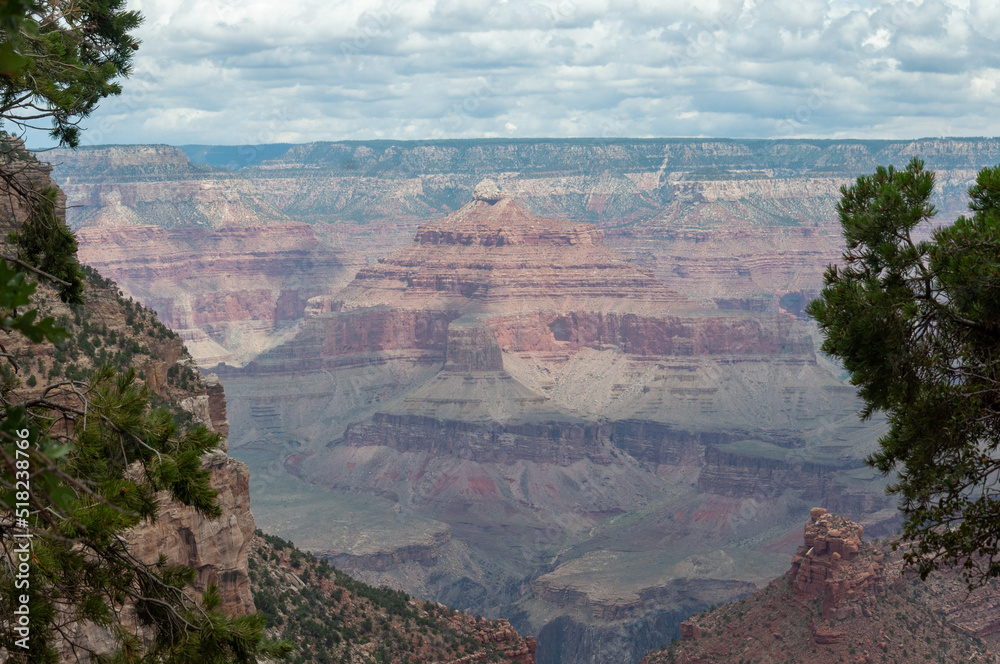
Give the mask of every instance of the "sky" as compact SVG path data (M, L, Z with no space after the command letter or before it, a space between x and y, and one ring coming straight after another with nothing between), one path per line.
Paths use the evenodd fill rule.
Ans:
M934 0L889 2L828 0L727 0L687 2L656 0L282 0L130 0L128 6L145 14L133 77L125 82L123 96L107 100L86 122L82 143L252 144L376 138L407 139L510 137L737 137L910 138L936 136L994 136L1000 134L1000 4L994 0Z

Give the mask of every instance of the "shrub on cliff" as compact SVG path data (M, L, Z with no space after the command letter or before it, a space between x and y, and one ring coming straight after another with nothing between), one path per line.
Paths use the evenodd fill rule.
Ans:
M904 170L883 167L843 189L838 211L846 243L843 266L828 267L822 296L807 307L824 334L823 351L842 360L864 403L863 419L883 411L890 427L867 462L886 474L899 471L889 491L898 495L905 518L903 536L915 544L905 557L924 577L940 566L961 565L969 586L1000 575L1000 335L1000 167L982 169L969 192L972 215L931 231L929 240L917 240L936 211L930 203L935 177L915 158Z

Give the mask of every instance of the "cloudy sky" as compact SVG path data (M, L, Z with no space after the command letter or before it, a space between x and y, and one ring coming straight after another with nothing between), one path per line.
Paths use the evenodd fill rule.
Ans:
M1000 4L992 0L854 1L832 0L708 0L685 2L654 0L228 0L130 0L146 16L134 73L121 98L106 102L86 123L85 143L246 144L384 138L687 136L754 137L856 137L991 136L1000 134Z

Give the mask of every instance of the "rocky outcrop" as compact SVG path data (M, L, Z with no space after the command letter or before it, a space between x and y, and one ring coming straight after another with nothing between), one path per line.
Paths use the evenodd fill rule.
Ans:
M821 598L821 615L825 618L843 619L852 615L861 616L862 610L858 600L878 591L884 583L883 555L870 552L868 556L860 556L864 528L860 525L829 513L824 508L813 508L805 528L804 541L793 558L788 578L795 596L805 600Z
M535 654L537 647L537 642L532 636L523 637L504 619L487 622L484 626L478 626L478 620L471 637L479 643L495 650L503 662L509 662L513 664L536 664ZM446 664L471 664L475 662L488 661L492 654L470 654L454 659L447 660ZM450 620L453 628L468 630L469 616L460 616Z
M58 346L47 343L33 344L22 338L8 339L6 348L20 357L23 382L13 387L22 399L44 395L66 401L57 391L48 391L45 384L66 378L79 379L105 363L122 370L136 370L139 382L147 387L160 405L176 412L187 411L193 421L225 436L227 430L225 394L217 379L202 383L182 342L158 321L154 313L121 296L116 285L93 272L83 277L83 305L71 307L62 301L45 280L38 284L31 304L57 319L70 338ZM141 524L122 535L130 555L149 565L155 565L163 554L168 564L191 566L197 577L189 590L195 595L204 592L210 583L219 586L223 609L235 616L256 612L248 577L248 550L255 529L250 503L248 466L227 456L224 445L202 457L202 465L209 470L211 487L216 491L221 517L213 520L161 493L158 519ZM65 642L60 645L65 662L90 661L94 652L105 652L119 645L104 626L72 621L64 627L79 648L72 648ZM25 160L22 174L33 189L43 191L55 185L49 178L49 166L38 164L14 141L15 152L4 152L5 157ZM134 626L131 606L119 598L111 598L126 631ZM22 221L25 210L14 203L17 197L0 195L0 203L16 222ZM61 221L65 212L62 194L56 194L56 213ZM182 383L173 376L182 368L191 374Z
M474 638L481 643L494 646L500 651L501 656L512 662L519 664L535 664L535 654L537 647L537 643L533 637L522 638L510 625L508 621L501 619L491 623L486 627L479 629L475 634ZM471 655L454 662L456 663L465 661L472 662L478 659Z
M806 661L820 664L882 662L898 664L924 660L1000 662L990 647L993 621L988 614L971 630L961 623L979 609L995 606L1000 599L997 587L980 589L971 597L961 582L958 570L941 570L922 581L902 570L902 553L891 542L871 543L863 541L864 527L820 508L813 508L789 572L749 597L703 613L680 624L681 642L649 654L641 664L702 664L711 663L730 664L749 661ZM965 599L972 602L960 609Z
M210 583L219 586L223 608L233 616L255 612L248 576L248 553L255 529L254 520L250 510L249 471L244 463L234 460L221 451L206 456L202 464L211 470L211 485L217 492L222 515L217 519L209 519L197 513L193 508L161 500L161 510L157 521L141 526L130 533L128 539L132 551L139 559L151 564L163 553L170 564L187 565L196 571L194 590L201 594Z
M200 594L212 583L219 588L223 608L233 616L255 612L248 576L248 552L256 528L250 508L249 470L246 464L228 456L226 402L224 389L217 376L211 373L195 391L195 395L180 401L180 407L192 414L195 422L203 424L223 437L217 449L203 457L201 464L211 472L210 484L217 494L221 515L218 519L207 518L193 508L169 500L165 494L160 496L161 508L157 521L142 525L129 533L128 540L135 555L147 563L154 563L162 553L169 563L189 566L197 572L193 590ZM186 361L193 364L176 338L171 345L180 347Z
M3 132L0 136L0 162L11 177L10 182L3 183L3 194L0 198L0 208L6 232L16 231L26 220L31 212L28 205L29 197L36 195L47 189L55 189L54 195L55 211L58 217L65 223L66 205L66 197L64 191L57 187L51 176L53 168L50 164L38 160L35 155L29 152L21 139ZM5 236L2 241L8 241Z
M490 179L485 179L477 184L473 192L473 199L479 201L484 201L490 203L497 203L501 198L501 193L496 183Z
M211 424L212 429L224 437L228 436L229 428L229 422L227 418L227 409L225 395L223 386L217 375L213 374L209 374L203 378L206 387L208 406L208 418Z
M164 555L167 564L188 566L195 571L195 580L187 590L197 598L211 583L218 587L222 609L233 616L255 613L256 609L250 587L248 556L256 525L250 509L249 471L247 465L228 456L225 439L217 449L202 457L202 465L210 471L210 485L216 492L221 514L218 518L209 518L190 507L171 500L166 493L159 494L160 510L156 521L147 521L125 533L124 538L131 554L140 561L153 565ZM192 395L179 400L178 406L191 413L195 422L222 434L226 431L225 396L217 379L209 382L207 388L196 386ZM74 640L99 652L111 649L115 643L103 629L90 624L76 625ZM168 385L162 396L177 401L177 387ZM122 611L126 625L131 620L128 606ZM66 652L66 661L78 661L77 654ZM178 340L163 345L181 347Z

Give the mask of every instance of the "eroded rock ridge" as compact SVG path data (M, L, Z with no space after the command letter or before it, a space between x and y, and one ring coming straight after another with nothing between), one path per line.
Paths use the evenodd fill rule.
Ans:
M1000 602L1000 584L990 584L969 594L957 570L940 570L924 580L902 566L903 543L897 551L890 541L865 542L863 526L821 508L813 508L789 571L753 595L703 613L680 624L681 643L649 654L641 664L694 664L775 661L864 664L874 662L901 664L923 660L1000 662L996 652L998 629L995 608Z

